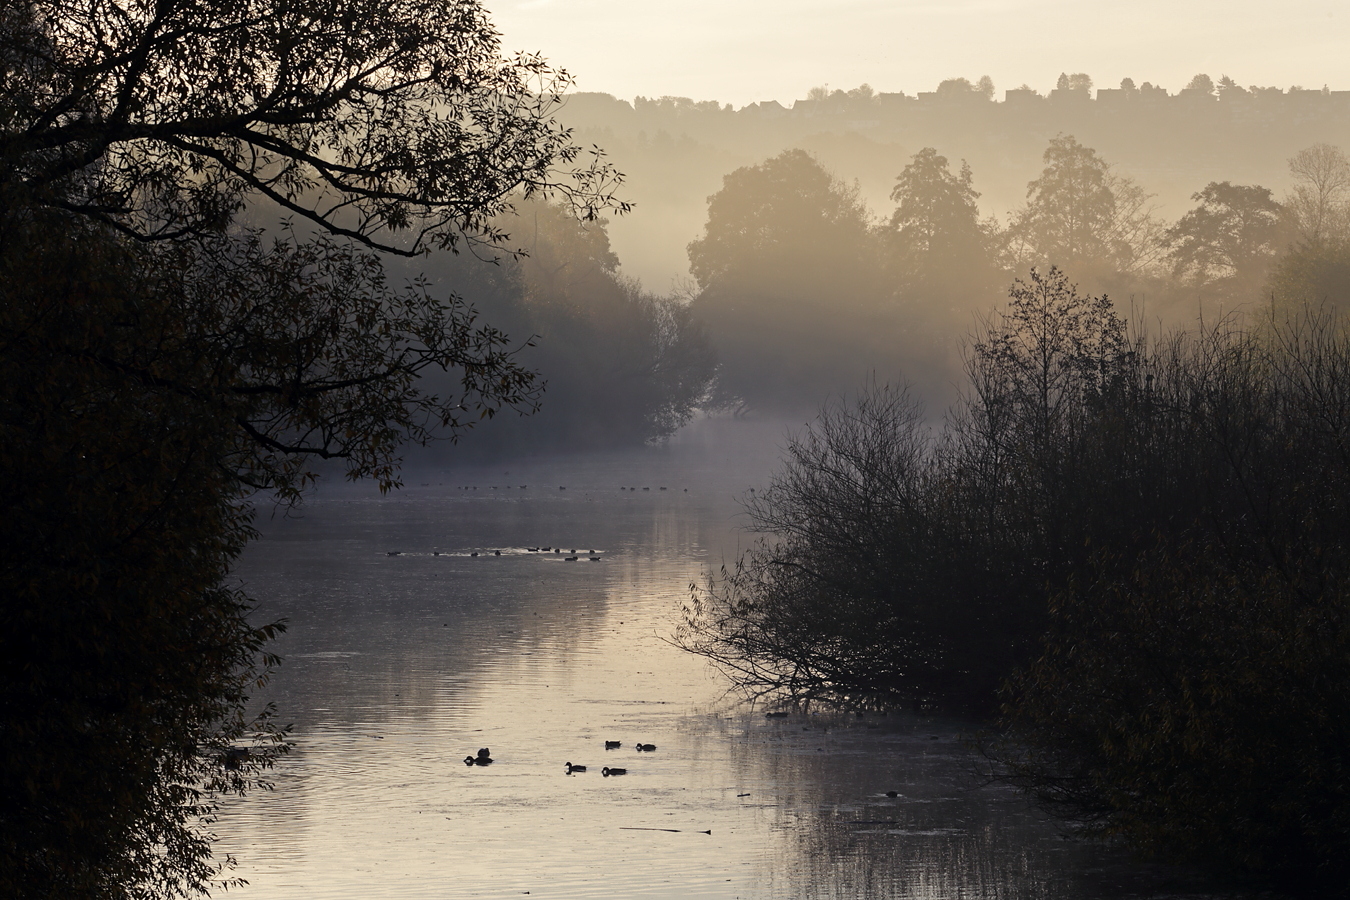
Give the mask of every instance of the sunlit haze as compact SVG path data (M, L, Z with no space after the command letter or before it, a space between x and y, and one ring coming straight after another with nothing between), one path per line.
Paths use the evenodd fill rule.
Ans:
M1099 86L1115 86L1124 76L1178 90L1197 72L1231 75L1239 84L1338 88L1350 85L1350 9L1330 0L1164 2L1157 0L1115 4L1038 0L847 0L828 3L781 0L495 0L489 4L508 49L539 52L576 76L578 90L608 92L620 97L675 95L742 105L772 99L787 103L819 85L848 89L867 83L882 93L930 91L944 78L991 76L999 92L1025 83L1042 92L1051 89L1060 71L1087 72Z

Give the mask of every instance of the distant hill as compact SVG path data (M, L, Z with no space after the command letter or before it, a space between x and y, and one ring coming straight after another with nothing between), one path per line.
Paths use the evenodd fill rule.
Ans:
M1190 196L1213 180L1265 185L1281 196L1290 184L1286 160L1300 149L1322 142L1350 148L1350 91L1238 88L1214 94L1188 89L1174 95L1146 85L1144 90L1054 90L1047 97L1026 89L1005 90L1002 102L974 93L873 94L867 89L796 101L790 109L772 100L738 109L712 101L672 98L623 100L601 93L570 94L559 116L583 142L600 146L629 178L622 194L637 207L610 225L610 238L627 274L641 278L651 290L665 292L687 274L686 244L698 236L706 220L706 198L720 188L723 175L797 146L811 151L841 179L858 182L863 196L878 216L890 213L890 187L911 156L927 145L950 159L970 162L983 213L1003 220L1024 201L1027 182L1041 174L1041 155L1052 136L1071 133L1156 197L1158 215L1173 222L1191 208Z

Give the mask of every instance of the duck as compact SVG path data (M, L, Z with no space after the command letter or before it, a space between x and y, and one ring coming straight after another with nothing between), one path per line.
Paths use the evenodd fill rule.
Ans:
M566 773L571 774L577 772L586 772L588 768L584 765L575 765L570 762L566 762L565 765Z
M657 749L656 745L652 744L637 743L636 748L639 752L652 752Z
M475 757L469 755L464 758L464 762L466 766L471 766L475 765Z
M621 741L613 741L605 740L605 749L617 749L621 747Z
M602 770L602 776L606 777L613 776L623 775L627 774L627 770L624 768L603 767Z
M575 561L579 560L577 556L567 556L569 557L565 557L565 561Z
M480 554L476 551L472 551L474 552L471 552L471 557L476 557Z
M490 764L494 761L490 756L490 752L489 748L480 748L476 757L470 757L466 759L473 761L472 764L483 766Z
M498 556L502 555L500 550L495 550L494 555Z

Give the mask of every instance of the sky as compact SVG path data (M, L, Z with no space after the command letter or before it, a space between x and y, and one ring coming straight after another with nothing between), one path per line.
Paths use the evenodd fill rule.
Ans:
M625 99L670 95L742 105L773 98L787 105L817 85L848 90L866 82L879 92L928 92L945 78L992 76L998 93L1025 83L1044 93L1053 87L1060 72L1087 72L1098 87L1115 87L1126 76L1160 85L1175 93L1195 74L1230 75L1241 85L1350 89L1350 4L1343 0L1169 0L1114 2L1071 0L485 0L508 50L539 52L576 78L575 90L606 92Z

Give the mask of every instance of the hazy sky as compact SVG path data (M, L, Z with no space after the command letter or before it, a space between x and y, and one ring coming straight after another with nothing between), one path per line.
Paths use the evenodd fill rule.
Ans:
M848 90L866 81L879 91L930 91L945 77L991 75L999 92L1026 83L1043 92L1052 88L1060 71L1088 73L1099 87L1115 87L1124 76L1178 90L1196 73L1229 74L1241 84L1350 89L1350 4L1342 0L1141 0L1109 3L1080 0L539 0L487 0L508 49L538 51L577 77L577 90L609 92L621 97L676 95L743 105L768 98L788 103L818 84Z

